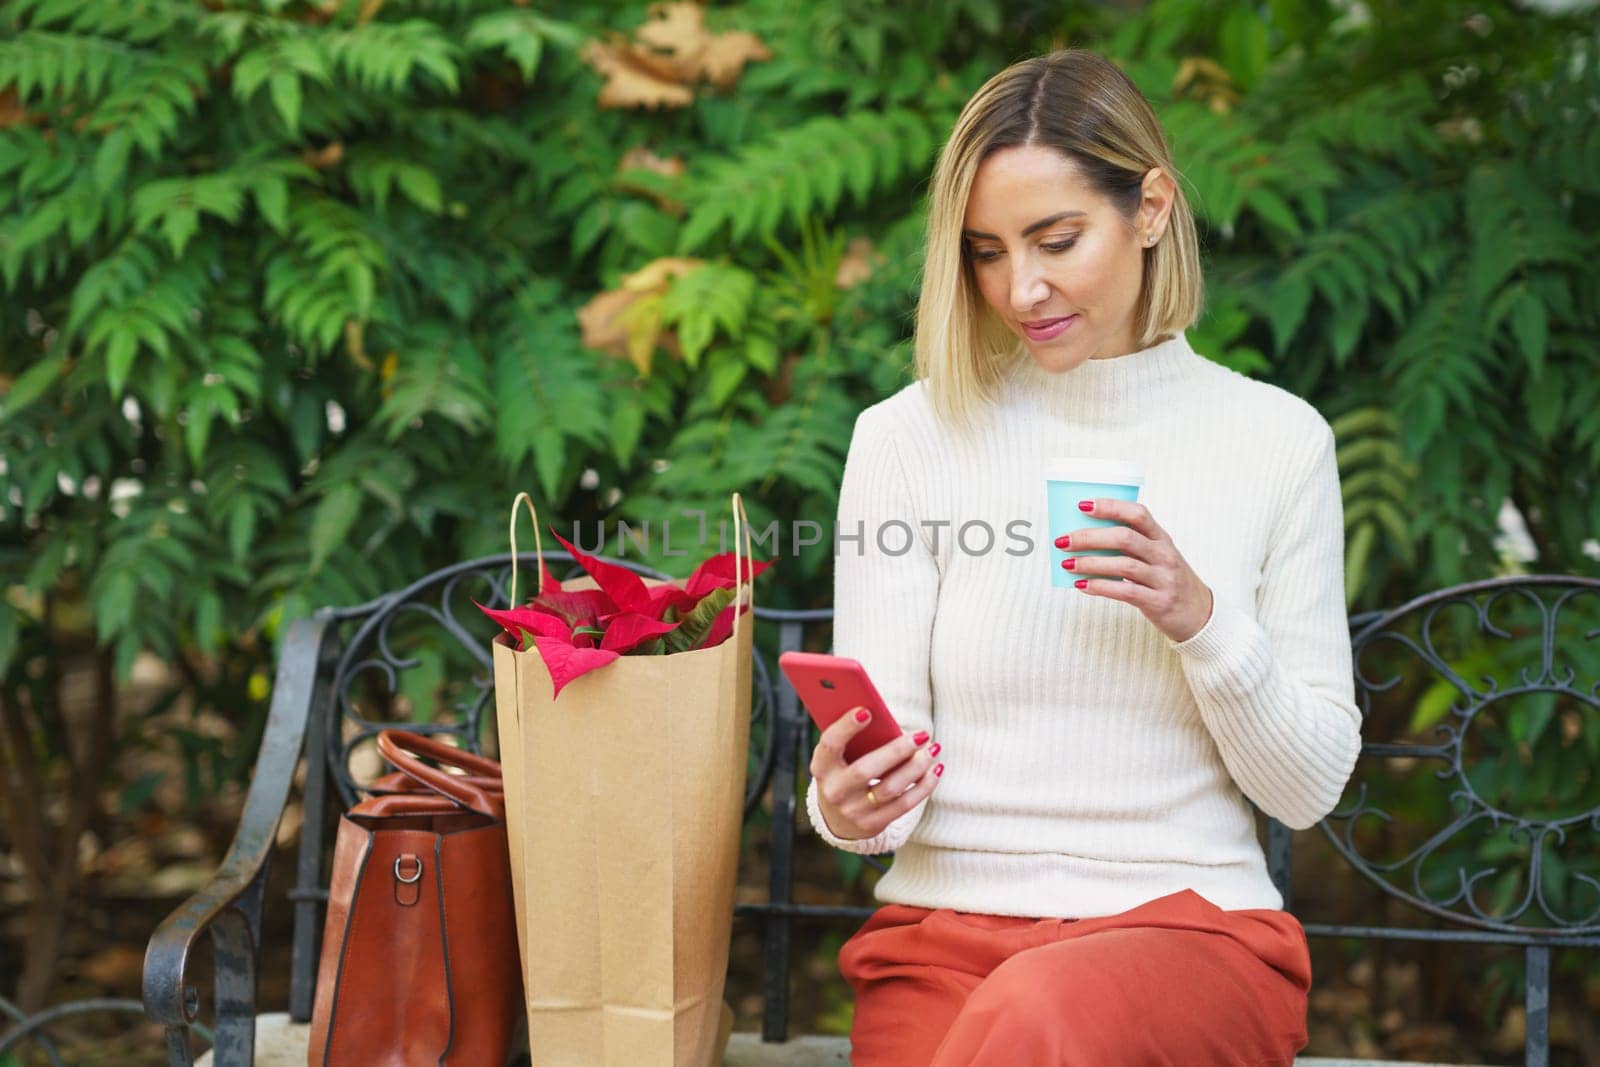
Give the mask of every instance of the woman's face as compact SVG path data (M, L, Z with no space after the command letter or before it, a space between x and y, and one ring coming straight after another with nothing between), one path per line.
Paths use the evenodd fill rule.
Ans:
M974 276L985 301L1025 343L1034 360L1046 370L1064 373L1089 359L1118 357L1135 350L1134 312L1142 285L1147 234L1162 235L1171 209L1173 180L1154 167L1145 177L1143 199L1131 222L1084 182L1069 158L1054 149L1032 145L1001 148L979 165L967 204L962 230Z

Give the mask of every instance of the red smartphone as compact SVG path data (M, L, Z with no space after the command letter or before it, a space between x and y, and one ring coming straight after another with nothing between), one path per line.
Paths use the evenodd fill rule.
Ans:
M854 659L826 654L790 651L780 655L778 663L818 727L825 730L842 716L857 707L865 707L872 712L872 721L846 745L846 762L853 762L861 756L900 736L902 731L860 663Z

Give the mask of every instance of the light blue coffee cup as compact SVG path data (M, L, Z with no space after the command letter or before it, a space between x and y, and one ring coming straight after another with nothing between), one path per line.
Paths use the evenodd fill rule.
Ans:
M1136 465L1121 461L1091 458L1057 458L1046 461L1044 469L1047 491L1048 541L1052 586L1071 589L1079 578L1110 577L1094 574L1088 563L1079 563L1078 569L1069 571L1062 566L1064 559L1120 555L1113 550L1065 550L1055 547L1055 540L1062 535L1083 528L1124 525L1083 512L1077 507L1080 501L1102 498L1137 501L1144 482L1144 472Z

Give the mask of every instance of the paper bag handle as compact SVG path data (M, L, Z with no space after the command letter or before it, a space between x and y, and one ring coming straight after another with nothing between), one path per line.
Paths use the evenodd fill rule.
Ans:
M518 554L516 529L518 513L518 505L526 502L528 511L533 520L533 528L535 536L535 552L538 563L538 595L542 595L545 569L542 553L542 543L537 512L530 495L524 492L518 494L513 502L509 526L509 537L512 560L512 570L509 608L514 610L520 606L517 598L518 572Z
M743 613L741 609L746 589L750 590L751 607L753 611L753 553L751 547L749 523L740 493L733 492L731 502L734 524L735 584L734 612L731 638L736 640L739 634L740 620Z

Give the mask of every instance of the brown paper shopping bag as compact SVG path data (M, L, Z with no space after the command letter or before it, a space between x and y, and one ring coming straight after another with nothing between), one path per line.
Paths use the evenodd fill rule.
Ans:
M750 709L753 616L738 606L753 602L749 529L741 499L734 493L735 606L732 636L715 647L665 655L627 655L570 682L552 699L552 679L535 646L518 652L503 634L494 641L496 705L532 1062L542 1067L601 1065L608 1067L712 1067L721 1063L732 1021L723 1001L743 807ZM591 579L562 583L562 589L595 588ZM511 604L517 605L514 563ZM515 503L511 537L515 557Z

